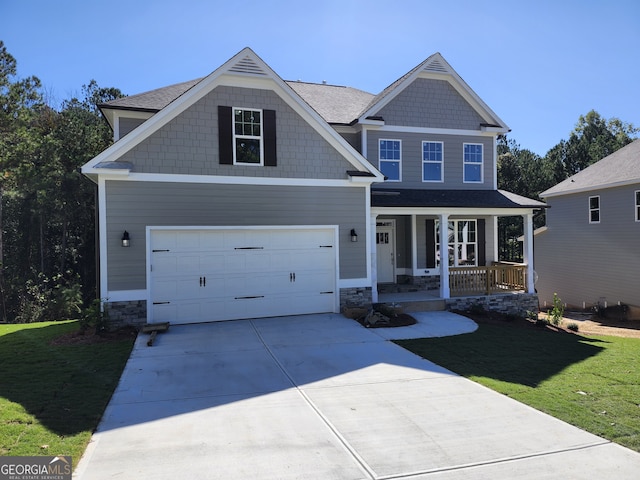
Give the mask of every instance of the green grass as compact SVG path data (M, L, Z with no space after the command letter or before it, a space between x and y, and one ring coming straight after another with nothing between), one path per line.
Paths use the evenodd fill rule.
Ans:
M71 455L75 466L83 453L115 388L133 345L133 339L88 345L50 345L51 340L61 335L78 329L78 323L74 321L0 325L0 456L51 455Z
M587 337L574 334L552 332L541 329L481 324L475 333L452 337L398 341L399 345L452 371L580 428L640 452L640 370L638 363L640 356L640 339L601 336Z

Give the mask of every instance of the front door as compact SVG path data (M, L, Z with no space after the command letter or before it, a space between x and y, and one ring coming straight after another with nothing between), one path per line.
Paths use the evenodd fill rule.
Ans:
M393 226L378 226L376 229L376 241L377 263L377 279L378 283L395 283L394 241L393 240Z

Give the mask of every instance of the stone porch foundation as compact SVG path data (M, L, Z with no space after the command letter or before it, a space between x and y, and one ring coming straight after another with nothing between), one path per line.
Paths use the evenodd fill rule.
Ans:
M502 294L483 296L476 296L454 297L445 300L447 310L467 311L478 305L482 306L485 310L517 315L526 316L527 312L532 312L536 314L539 312L538 294L518 293L509 293L507 294Z

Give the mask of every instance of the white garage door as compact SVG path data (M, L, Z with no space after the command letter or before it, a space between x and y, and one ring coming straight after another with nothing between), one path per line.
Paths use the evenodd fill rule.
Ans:
M334 229L162 230L152 229L150 237L150 289L152 306L149 321L157 322L187 323L326 312L333 312L336 304L336 253Z

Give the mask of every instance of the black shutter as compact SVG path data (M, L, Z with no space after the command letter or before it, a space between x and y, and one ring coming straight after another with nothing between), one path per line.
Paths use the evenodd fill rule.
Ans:
M436 257L435 226L435 220L428 219L424 222L426 222L426 268L436 268Z
M218 111L219 155L219 164L233 165L233 135L232 108L225 106L218 106Z
M264 142L264 166L277 166L276 139L276 112L273 110L263 110L263 118L264 122L263 126Z
M477 219L477 245L478 253L477 251L478 261L477 266L486 266L486 234L485 219Z

